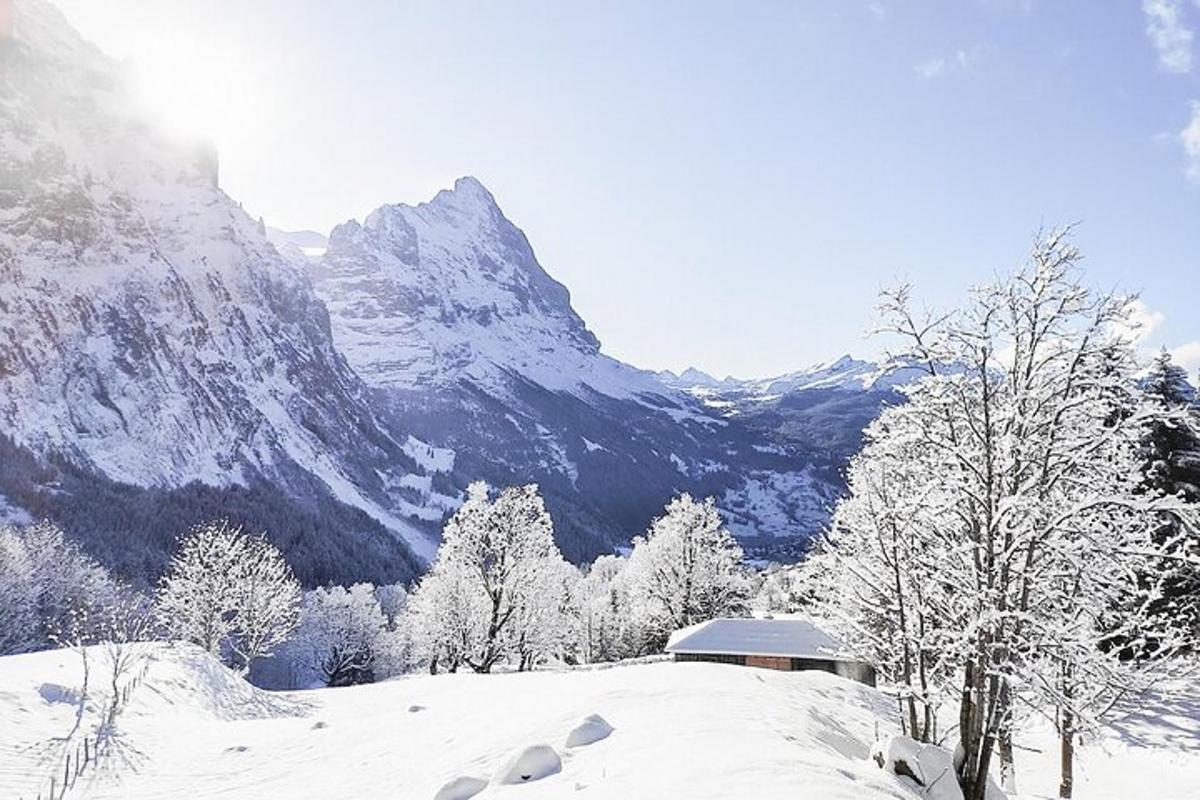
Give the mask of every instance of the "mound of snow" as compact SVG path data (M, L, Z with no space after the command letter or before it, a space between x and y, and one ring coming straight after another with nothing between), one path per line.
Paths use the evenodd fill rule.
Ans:
M532 745L515 752L493 778L495 783L505 785L526 783L548 777L561 771L562 763L558 753L548 745Z
M871 758L885 771L898 776L923 797L933 800L963 800L963 794L957 782L952 752L936 745L920 743L908 737L896 735L876 742L871 751ZM1006 796L990 778L985 797L989 800L1005 800Z
M604 718L597 714L590 714L568 734L565 744L568 748L588 745L608 737L614 729Z
M436 794L433 800L468 800L483 791L488 786L487 782L477 778L466 776L459 776L446 783Z

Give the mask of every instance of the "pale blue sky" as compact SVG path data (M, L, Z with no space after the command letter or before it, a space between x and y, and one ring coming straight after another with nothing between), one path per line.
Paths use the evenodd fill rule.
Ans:
M70 19L108 51L141 61L145 85L176 124L214 136L222 150L223 186L251 212L280 227L325 229L386 202L419 202L464 173L479 177L531 240L545 268L570 288L576 306L611 354L647 368L697 366L718 374L761 377L849 353L871 355L878 345L863 338L878 287L907 277L921 297L941 306L961 298L964 288L1016 263L1039 226L1077 221L1092 283L1136 289L1162 321L1148 342L1176 347L1195 372L1200 360L1200 111L1188 138L1200 75L1200 1L978 0L843 2L428 2L268 0L59 0Z

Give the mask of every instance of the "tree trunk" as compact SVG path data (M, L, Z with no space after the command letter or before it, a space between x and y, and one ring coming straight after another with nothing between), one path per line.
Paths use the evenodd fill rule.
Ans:
M976 704L976 690L974 676L974 661L968 660L964 666L963 685L960 698L959 721L961 756L962 762L957 764L959 784L966 796L973 785L978 754L978 739L975 722L978 715Z
M1060 737L1061 741L1060 762L1061 773L1059 791L1059 799L1068 800L1072 797L1073 787L1073 747L1074 727L1073 714L1069 709L1063 708L1060 715Z
M998 750L1000 763L1001 787L1005 792L1011 795L1017 794L1012 734L1012 724L1011 689L1006 679L1001 686L999 718L1001 725Z

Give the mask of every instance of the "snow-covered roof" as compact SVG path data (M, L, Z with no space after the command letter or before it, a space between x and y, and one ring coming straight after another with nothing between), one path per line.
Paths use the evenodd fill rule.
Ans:
M795 619L743 619L721 618L677 631L668 644L666 651L673 654L705 654L775 656L837 660L853 660L838 641L808 621Z

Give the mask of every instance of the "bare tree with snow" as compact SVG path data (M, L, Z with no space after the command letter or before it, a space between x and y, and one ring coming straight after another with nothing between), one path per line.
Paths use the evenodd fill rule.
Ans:
M110 696L108 716L110 724L119 712L122 683L132 675L148 656L144 643L153 637L155 630L154 608L151 600L127 586L121 586L104 611L98 627L97 637L101 642L105 660L108 666Z
M255 538L248 542L234 572L235 613L233 634L230 638L230 647L238 661L241 671L245 674L256 659L269 657L273 650L283 643L299 624L300 585L280 552L263 538Z
M224 521L199 526L181 539L179 549L161 583L157 597L158 613L164 627L173 637L195 643L214 656L227 658L244 673L254 659L266 656L288 636L298 623L299 585L279 551L264 539L246 536L240 529Z
M1080 255L1064 231L1039 239L1028 265L1011 277L973 291L970 304L949 315L918 317L912 311L907 287L883 295L884 329L905 342L904 362L923 364L929 376L906 389L908 404L884 411L854 465L852 495L839 510L832 543L843 566L833 599L868 636L903 631L902 643L928 650L934 665L955 667L960 747L955 766L966 800L983 800L991 762L998 752L1004 781L1012 787L1012 728L1018 705L1061 710L1064 765L1079 725L1094 724L1114 700L1104 687L1144 685L1153 670L1131 664L1105 644L1117 630L1156 640L1164 657L1181 643L1179 632L1159 625L1142 612L1156 591L1137 579L1172 554L1154 535L1162 513L1172 513L1189 529L1196 525L1195 507L1143 489L1137 472L1144 427L1162 413L1141 400L1136 383L1128 297L1092 293L1075 278ZM923 619L934 626L933 638L913 634L912 624ZM1101 623L1096 614L1117 606L1126 617ZM1086 699L1069 687L1087 682Z

